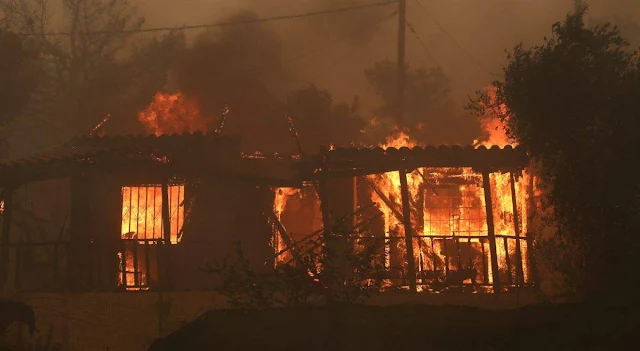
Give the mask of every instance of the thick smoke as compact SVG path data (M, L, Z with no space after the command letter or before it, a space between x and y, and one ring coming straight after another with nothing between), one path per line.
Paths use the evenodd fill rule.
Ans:
M175 87L198 98L207 113L217 117L227 103L231 109L227 132L241 134L257 148L264 148L261 144L281 140L290 141L285 124L286 97L293 90L313 84L328 90L337 102L351 102L355 95L359 97L359 114L369 121L384 103L364 71L379 62L396 59L397 17L389 18L397 8L392 5L336 14L310 17L252 25L216 28L205 33L194 31L187 33L193 42L190 53L175 74ZM501 68L506 62L505 52L521 42L526 46L539 44L550 31L551 25L574 8L574 0L505 1L501 0L472 1L452 0L409 0L408 20L413 30L407 30L407 59L411 67L431 69L439 65L447 78L448 101L454 106L449 113L434 108L424 113L434 131L425 134L425 143L471 143L479 125L476 119L463 110L468 97L500 77ZM180 18L173 24L217 22L233 18L266 17L309 12L374 2L370 0L248 0L232 2L216 0L181 6L159 0L150 8L141 3L142 13L147 16L149 26L170 25L173 18ZM634 37L640 14L640 2L628 0L590 0L590 17L596 20L616 21L623 24L622 33Z
M202 112L212 123L207 130L212 131L226 107L231 109L225 126L225 134L242 135L245 147L256 150L273 145L274 141L286 139L287 126L283 104L273 93L272 82L284 82L288 77L282 66L281 44L278 37L260 24L226 26L206 31L197 36L191 48L187 50L173 73L175 88L198 102ZM255 13L242 12L231 17L228 21L250 21L259 18Z

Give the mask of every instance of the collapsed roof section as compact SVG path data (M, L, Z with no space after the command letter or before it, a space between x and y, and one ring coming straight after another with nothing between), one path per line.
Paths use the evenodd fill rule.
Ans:
M454 146L399 148L340 148L333 150L326 150L295 165L301 178L307 180L377 174L403 169L410 170L427 167L442 168L451 168L468 167L480 172L521 171L528 165L528 157L524 149L508 145L503 148L496 146L489 148L482 146L475 148L471 146Z

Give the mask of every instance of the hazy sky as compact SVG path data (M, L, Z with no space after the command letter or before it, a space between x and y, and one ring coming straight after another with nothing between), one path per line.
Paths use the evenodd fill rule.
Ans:
M407 31L407 52L409 63L413 66L441 65L452 78L456 100L462 104L468 95L488 84L495 78L490 72L498 73L505 62L504 50L510 49L521 41L526 45L538 44L549 33L552 23L563 18L575 6L572 0L408 0L408 19L429 51L425 50L411 31ZM366 95L370 93L362 70L380 59L395 58L396 48L397 18L383 24L370 40L360 43L334 43L340 40L339 30L326 34L314 27L304 26L305 20L296 19L270 23L268 27L278 32L282 39L284 61L311 51L315 53L304 59L292 60L288 63L299 75L300 85L308 81L329 89L340 98L348 99L355 94ZM300 13L322 9L328 3L339 7L341 0L138 0L140 12L147 20L146 27L217 22L241 9L249 9L264 17ZM590 0L590 17L607 18L634 16L636 21L640 21L640 0ZM350 13L323 16L326 22L352 17L354 22L361 16L386 10L366 9ZM389 6L386 12L392 13L394 6ZM360 0L371 3L378 0Z
M499 73L506 62L505 52L521 42L528 46L541 43L544 37L550 35L552 23L563 19L573 8L575 0L408 0L408 19L424 46L411 31L407 30L407 60L412 67L440 65L451 78L454 97L461 111L468 97L500 77L491 73ZM376 61L396 58L398 17L383 22L395 9L394 5L315 17L276 21L262 24L278 35L282 44L282 63L295 77L278 93L283 94L289 90L313 83L330 91L341 102L351 102L355 94L360 96L361 115L370 118L372 109L378 102L364 75L365 68L372 67ZM214 23L224 20L242 10L250 10L263 18L304 13L325 9L329 6L340 7L347 3L373 3L379 0L131 0L139 5L139 15L146 17L145 28ZM587 0L591 8L588 17L607 20L626 19L640 23L640 0ZM191 30L186 33L193 39L202 30ZM640 45L640 29L637 29L635 45ZM59 8L62 0L50 0L51 4ZM51 17L60 20L60 10ZM210 79L215 85L215 76Z

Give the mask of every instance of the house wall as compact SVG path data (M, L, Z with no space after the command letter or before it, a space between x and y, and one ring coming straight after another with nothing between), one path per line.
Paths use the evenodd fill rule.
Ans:
M52 180L30 183L15 190L12 198L13 202L12 221L10 232L10 241L12 245L9 251L9 272L8 283L4 290L11 291L21 290L32 291L49 291L61 289L59 283L65 279L66 245L62 244L55 246L54 242L66 242L69 238L70 200L70 178L60 178ZM18 270L22 274L15 274Z
M198 186L189 223L185 224L183 240L177 245L171 245L170 263L171 289L180 290L212 289L220 279L212 273L203 272L201 268L227 257L232 261L236 256L236 243L241 242L243 253L250 261L254 269L258 271L270 266L264 263L273 259L273 251L270 245L272 233L265 216L263 212L271 210L273 202L273 192L268 188L261 188L245 183L210 181Z

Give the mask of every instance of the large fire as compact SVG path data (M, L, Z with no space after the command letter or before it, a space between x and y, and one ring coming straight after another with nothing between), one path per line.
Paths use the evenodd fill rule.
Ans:
M473 272L457 275L459 282L482 281L489 286L493 281L490 246L482 175L468 168L421 168L408 172L407 177L410 199L413 246L416 280L422 290L432 289L435 282L455 276L455 272ZM511 173L492 173L489 178L498 266L500 282L509 284L530 281L527 256L528 209L531 177L525 173L512 178ZM369 188L369 199L359 199L360 203L372 201L378 204L384 224L386 266L391 280L401 281L406 285L407 273L406 243L402 217L402 202L399 172L369 175L364 179ZM321 228L321 222L314 217L319 212L317 196L311 196L312 192L298 189L278 188L275 192L273 213L280 226L274 228L274 248L279 254L276 261L280 263L291 261L291 254L286 241L304 238ZM181 94L158 93L151 104L138 114L139 119L149 132L157 135L207 130L207 123L200 113L197 104ZM156 206L149 206L149 202L160 202L158 186L125 188L123 192L123 239L153 240L162 239L162 232L151 228L162 227L162 222ZM495 115L507 113L503 105L499 111L488 111L480 121L489 136L483 141L474 141L474 145L497 146L503 147L510 144L501 121ZM171 187L171 211L172 215L171 242L177 244L183 219L182 198L184 194L183 187ZM126 253L126 286L145 285L147 278L141 271L140 265ZM280 231L289 232L281 223L286 221L286 212L295 212L299 220L308 224L308 233L292 233L285 241ZM380 146L396 148L422 146L401 131L390 137ZM299 210L308 205L307 197L311 197L312 209L303 213ZM512 199L512 179L514 179L516 199ZM521 262L522 276L518 274L517 261ZM488 90L489 96L495 97L495 90ZM129 212L130 219L125 223L125 213ZM292 225L296 230L300 231L301 226ZM135 211L137 216L130 216Z
M184 94L180 93L173 94L160 92L154 96L153 101L144 109L138 113L138 119L146 129L148 133L154 134L158 136L165 134L183 133L186 132L192 133L198 131L203 132L207 131L207 125L206 120L201 113L198 104L194 101L187 98Z
M410 197L414 260L416 271L416 279L422 290L426 290L441 278L445 280L456 275L460 283L472 281L484 281L485 291L490 291L493 277L485 198L482 175L469 168L420 168L406 174ZM512 177L510 173L491 173L489 179L496 248L500 282L504 285L530 282L527 254L527 243L530 175L525 172L514 177L515 202L512 198ZM384 220L385 252L385 264L390 276L406 285L407 271L406 242L402 214L402 202L399 171L366 176L366 182L369 186L370 200L378 204ZM512 145L497 114L507 112L503 105L500 111L487 110L480 122L488 135L484 142L474 141L475 146L483 145L487 147ZM291 189L277 189L274 210L279 219L289 203L300 201L301 192ZM381 144L382 149L421 146L404 133L398 132ZM278 253L286 247L276 234L276 246ZM495 90L488 90L489 96L495 99ZM517 208L514 212L514 201Z

